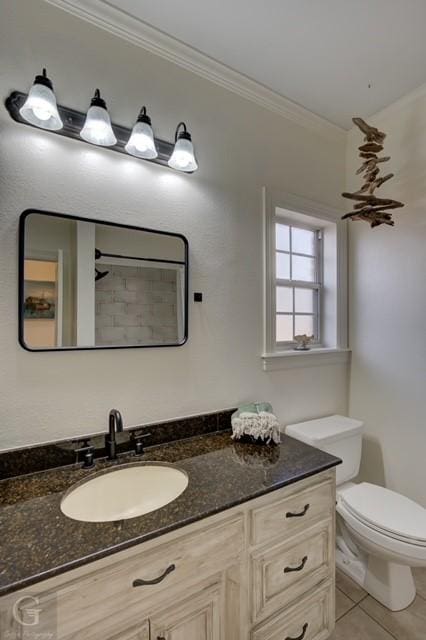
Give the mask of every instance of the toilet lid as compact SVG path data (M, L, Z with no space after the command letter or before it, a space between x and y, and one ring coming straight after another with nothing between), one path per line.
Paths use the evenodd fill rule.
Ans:
M341 499L348 510L361 520L382 532L395 538L416 544L426 545L426 509L404 496L385 488L368 483L361 483L342 492Z

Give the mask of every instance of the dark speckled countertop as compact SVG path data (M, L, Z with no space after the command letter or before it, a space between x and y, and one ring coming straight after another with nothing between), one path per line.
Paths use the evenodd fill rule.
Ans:
M105 523L85 523L72 520L62 514L60 504L64 493L72 484L95 471L82 469L75 465L39 472L0 481L0 596L142 542L303 479L339 464L339 459L284 435L281 445L271 447L232 442L229 431L190 438L149 448L141 459L125 454L116 462L97 461L95 470L100 470L112 465L130 462L154 460L175 463L189 474L189 486L175 501L155 511L132 519Z

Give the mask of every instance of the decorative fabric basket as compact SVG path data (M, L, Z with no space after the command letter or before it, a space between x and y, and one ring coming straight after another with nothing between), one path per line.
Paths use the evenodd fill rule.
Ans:
M251 403L240 407L231 417L232 431L232 438L244 442L255 444L278 444L280 441L280 425L277 418L273 413L272 407L270 403Z

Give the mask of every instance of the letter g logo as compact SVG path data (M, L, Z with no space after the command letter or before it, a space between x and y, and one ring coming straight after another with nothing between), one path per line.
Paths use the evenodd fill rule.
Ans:
M40 613L43 609L38 608L39 602L39 598L28 595L20 598L13 604L13 616L16 621L19 624L23 626L35 626L39 624Z

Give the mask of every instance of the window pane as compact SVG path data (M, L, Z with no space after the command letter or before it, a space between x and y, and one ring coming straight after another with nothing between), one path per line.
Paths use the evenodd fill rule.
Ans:
M289 251L289 227L286 225L276 223L276 249L284 251Z
M315 280L315 259L310 257L298 256L292 255L292 279L296 280L314 282Z
M290 279L290 258L289 254L277 253L276 256L276 277L280 279Z
M293 315L276 315L276 342L293 341Z
M279 312L284 312L293 313L293 288L289 287L276 287L276 310Z
M315 233L312 231L292 227L291 231L292 237L292 252L298 253L302 253L310 255L314 255L315 251Z
M310 336L310 335L314 334L314 316L305 316L295 316L295 335L305 334Z
M299 288L295 288L295 311L298 313L314 313L314 300L315 292L310 289Z

